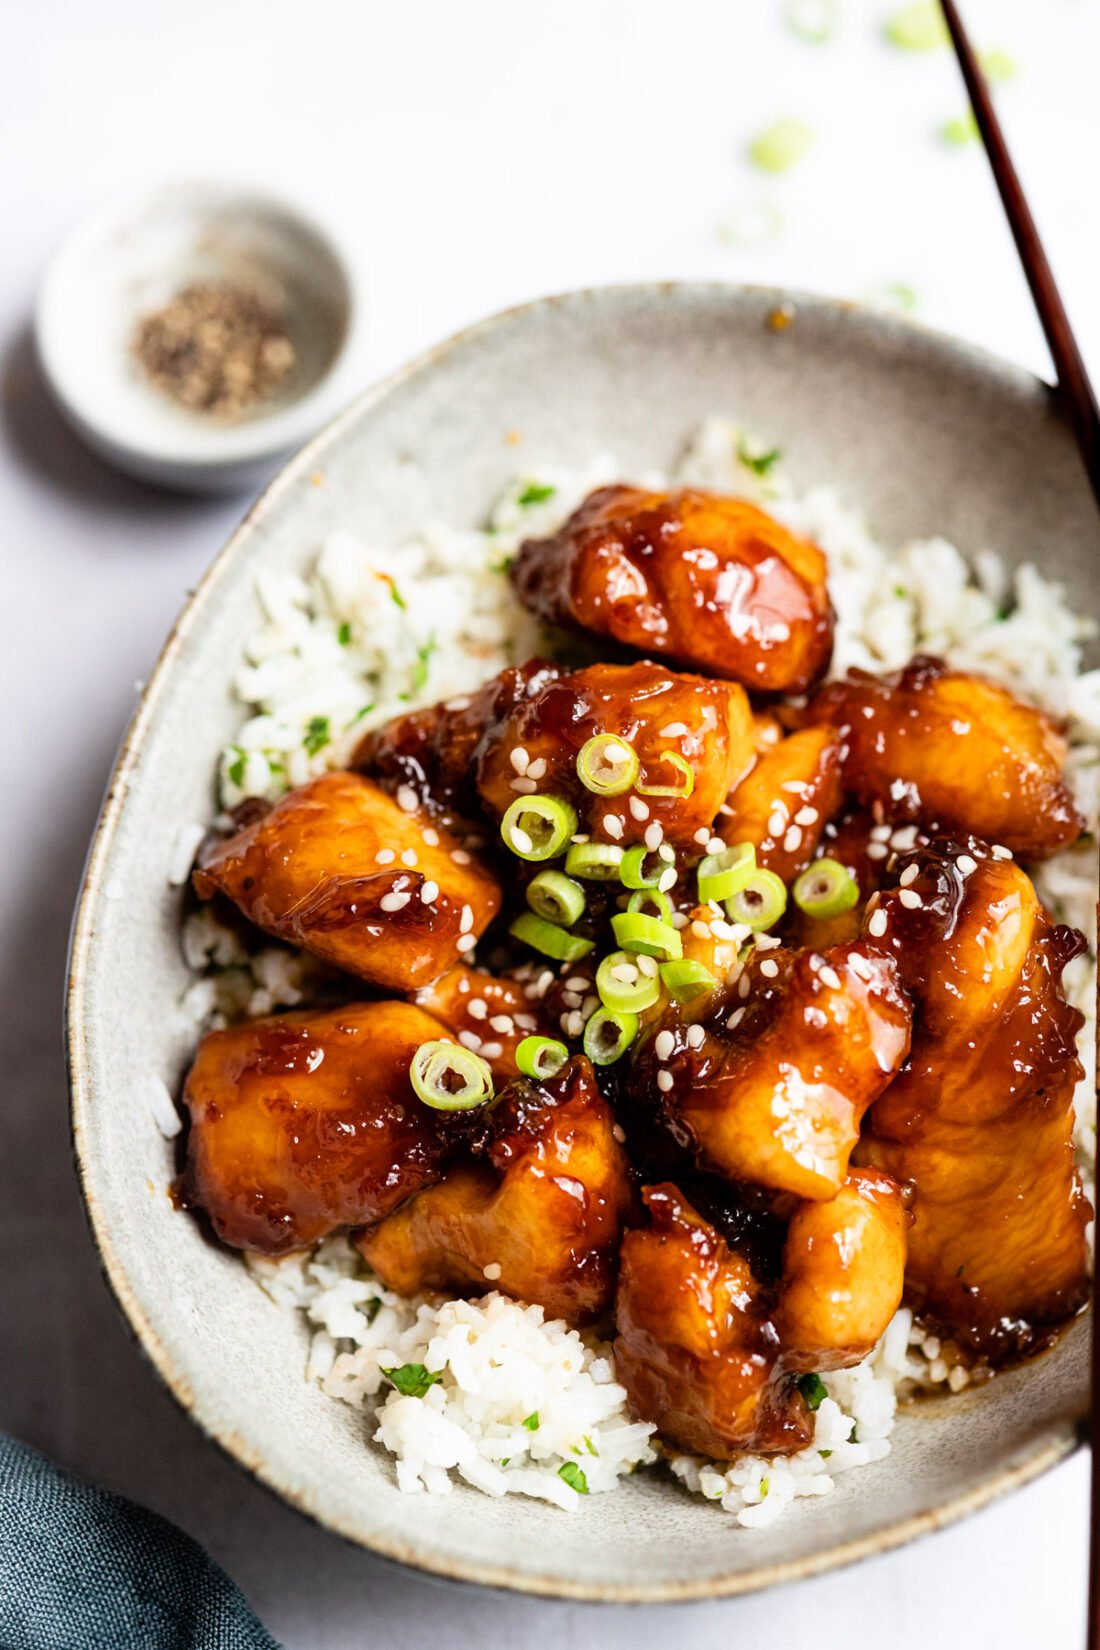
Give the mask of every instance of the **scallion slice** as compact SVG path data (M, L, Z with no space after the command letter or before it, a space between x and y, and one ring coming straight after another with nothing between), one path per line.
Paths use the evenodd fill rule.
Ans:
M577 828L578 819L575 809L563 799L546 795L537 794L519 798L511 804L505 813L501 825L501 835L506 846L519 857L529 861L541 861L555 857L564 851Z
M518 1069L524 1075L537 1080L551 1079L559 1073L569 1059L569 1051L566 1045L558 1040L538 1035L525 1037L516 1048L515 1058Z
M697 883L700 902L705 904L712 900L721 901L730 897L744 887L756 868L755 847L750 843L740 843L704 857L697 869Z
M664 873L674 862L674 853L666 844L654 851L640 844L627 849L623 854L619 871L619 878L625 887L637 890L655 887Z
M572 962L586 955L595 947L593 941L571 933L567 930L538 916L532 910L521 914L510 926L509 933L515 938L557 961Z
M626 912L615 915L610 921L618 945L625 950L657 957L666 960L676 960L682 956L682 942L679 932L669 924L659 919L636 912Z
M859 896L858 884L848 868L833 858L824 855L806 868L793 884L792 892L796 905L809 916L826 919L841 915L857 903Z
M634 788L639 795L659 797L665 796L686 799L692 795L694 789L695 777L693 768L680 753L666 750L660 753L659 762L672 766L681 775L679 783L668 785L650 785L639 780L635 782Z
M596 988L604 1007L616 1013L638 1014L654 1004L660 996L660 981L657 971L647 975L638 965L638 958L623 951L617 951L602 959L596 973Z
M576 881L559 871L547 870L539 873L533 878L526 891L527 903L537 915L553 923L571 927L584 912L586 901L584 890Z
M624 850L616 844L589 842L571 845L566 856L565 869L569 875L593 881L618 881Z
M578 754L576 764L577 774L585 788L599 796L619 795L630 789L638 776L639 764L637 755L631 746L616 735L601 734L587 740Z
M672 909L667 894L655 887L635 891L628 900L627 912L652 914L655 912L660 921L671 925Z
M771 929L784 913L787 905L787 889L781 878L769 869L757 868L739 890L725 901L725 909L731 922L739 923L759 932Z
M418 1047L410 1063L409 1074L414 1091L424 1104L434 1109L450 1112L474 1109L488 1102L493 1096L493 1082L490 1068L483 1059L460 1045L440 1039L426 1042Z
M639 1024L637 1015L629 1012L616 1012L601 1007L591 1016L586 1024L583 1041L584 1052L593 1063L600 1066L615 1063L625 1052L638 1036Z
M660 978L670 996L679 1003L685 1004L716 988L717 982L713 974L700 962L690 959L680 959L660 964Z

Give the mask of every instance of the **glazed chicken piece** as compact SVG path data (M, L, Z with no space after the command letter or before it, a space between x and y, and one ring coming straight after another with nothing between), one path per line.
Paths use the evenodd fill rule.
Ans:
M204 1209L220 1239L233 1246L274 1255L309 1245L342 1226L375 1221L439 1176L445 1158L469 1132L463 1117L430 1110L417 1099L409 1080L409 1064L420 1043L447 1035L439 1023L421 1009L405 1003L385 1002L292 1013L245 1023L205 1035L185 1083L184 1098L191 1120L182 1190L187 1204Z
M416 1002L446 1025L459 1041L486 1060L499 1084L519 1075L514 1055L522 1040L531 1035L548 1033L520 982L460 964L417 994Z
M1019 1353L1076 1310L1087 1294L1085 1227L1092 1214L1074 1167L1071 1099L1082 1073L1074 1042L1083 1018L1063 997L1060 977L1067 962L1084 948L1079 934L1050 922L1029 879L1014 862L970 838L962 843L938 843L900 858L893 887L868 909L867 927L894 956L917 1010L910 1064L873 1108L859 1157L914 1185L907 1289L914 1306L940 1324L946 1333L994 1361Z
M558 666L534 658L521 666L505 669L473 693L402 715L365 735L353 755L352 766L367 773L388 791L409 785L426 806L441 813L474 816L479 812L477 777L480 760L489 739L516 708L560 674Z
M613 1116L587 1059L577 1055L554 1080L538 1083L521 1078L509 1086L492 1108L478 1156L454 1166L441 1183L416 1197L362 1237L359 1244L368 1263L389 1287L405 1295L432 1289L497 1289L576 1325L596 1320L609 1308L613 1293L620 1234L633 1202L628 1160L616 1137Z
M720 1460L742 1450L795 1452L812 1438L813 1419L794 1381L780 1371L778 1338L767 1314L767 1297L745 1258L730 1247L714 1226L704 1221L671 1183L642 1190L650 1224L627 1232L622 1244L616 1306L615 1370L636 1416L654 1422L665 1439L681 1448Z
M774 1321L782 1346L784 1367L804 1372L833 1370L857 1364L871 1352L901 1304L905 1272L907 1217L898 1183L880 1170L852 1168L835 1198L825 1202L803 1202L791 1220L784 1249L782 1278Z
M744 683L757 691L802 692L823 674L832 651L833 615L826 588L826 564L822 552L749 502L695 490L655 493L620 484L594 491L552 539L524 543L512 572L521 601L544 621L605 636L640 653Z
M845 788L866 805L879 804L892 822L919 822L928 832L967 831L1030 859L1043 859L1070 845L1084 826L1061 776L1067 744L1049 718L1002 687L976 676L950 670L939 660L917 657L898 675L879 677L858 671L821 689L810 702L805 718L813 725L837 725L843 735L843 779Z
M535 790L571 801L580 815L582 828L598 839L627 845L642 841L656 823L670 842L689 846L701 829L709 829L736 776L746 768L752 749L752 722L747 697L739 685L675 673L661 665L642 663L627 666L597 665L547 681L500 724L484 750L479 767L479 788L484 804L498 820L518 797ZM630 746L639 761L638 779L628 792L600 796L584 787L577 773L577 756L586 741L599 734L608 734ZM663 795L640 791L639 786L668 788L673 794ZM690 770L690 796L684 770Z
M501 892L494 878L442 826L435 827L419 808L404 809L374 783L354 773L333 773L314 780L285 796L259 820L202 850L192 881L201 899L225 893L260 928L379 986L411 993L455 966L500 909Z
M834 1200L800 1205L787 1231L781 1279L773 1290L760 1283L746 1258L689 1204L674 1184L662 1184L642 1191L650 1225L628 1232L623 1243L616 1306L615 1368L637 1416L655 1423L666 1441L719 1460L745 1450L792 1452L808 1444L814 1425L796 1381L797 1374L846 1368L866 1357L886 1329L901 1300L905 1257L905 1215L898 1186L885 1174L853 1170Z
M812 861L826 825L842 804L840 772L840 740L835 730L825 726L800 730L765 750L727 799L716 830L727 844L753 843L758 864L776 873L788 884Z
M910 1046L911 1012L894 959L864 940L820 953L775 950L751 956L734 990L707 998L705 1018L692 1026L674 1006L640 1047L629 1076L630 1093L640 1104L663 1115L674 1137L693 1146L701 1165L727 1176L815 1200L834 1198L843 1183L864 1112L900 1069Z

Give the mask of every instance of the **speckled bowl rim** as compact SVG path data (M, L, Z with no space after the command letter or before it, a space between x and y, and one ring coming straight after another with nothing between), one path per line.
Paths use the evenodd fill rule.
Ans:
M93 1193L85 1129L92 1100L86 1026L81 1012L106 865L146 735L156 717L163 690L200 615L216 598L227 567L297 483L325 465L326 454L343 432L407 381L432 369L451 352L507 321L557 306L629 295L666 300L680 296L726 297L733 308L744 299L857 318L866 342L876 336L886 347L919 331L932 349L987 376L1005 396L1030 403L1051 396L1050 386L1034 375L981 348L913 320L871 311L853 302L795 290L717 281L663 281L613 284L545 296L493 314L461 330L369 388L310 440L270 482L203 574L169 634L121 742L89 852L72 928L65 1012L72 1145L84 1203L105 1278L138 1343L168 1390L206 1436L272 1492L317 1524L386 1559L451 1581L576 1602L619 1604L677 1603L737 1596L822 1574L889 1551L950 1525L1044 1474L1085 1444L1088 1426L1034 1445L1027 1458L925 1512L901 1518L865 1536L796 1559L763 1565L751 1571L684 1583L574 1583L557 1576L518 1573L507 1566L433 1559L406 1542L375 1532L370 1539L287 1482L231 1429L208 1423L198 1409L189 1383L145 1314L112 1241L110 1215Z

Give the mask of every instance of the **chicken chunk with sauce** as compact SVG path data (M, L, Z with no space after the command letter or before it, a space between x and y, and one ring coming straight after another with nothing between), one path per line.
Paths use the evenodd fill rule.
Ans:
M331 773L290 792L257 821L202 850L192 881L201 899L225 893L259 927L377 985L402 992L414 991L442 975L463 957L499 910L502 895L495 879L453 836L415 807L406 810L371 781L352 773Z
M416 1002L444 1023L459 1041L486 1060L496 1080L502 1083L518 1075L515 1055L520 1043L529 1036L544 1033L545 1028L537 1010L539 1005L531 1000L519 981L460 964L417 994Z
M658 494L623 484L595 490L552 538L524 543L512 571L521 600L544 621L595 633L644 654L742 682L757 691L802 691L824 674L832 649L833 615L826 588L824 555L814 544L799 538L753 503L691 489Z
M841 805L840 742L835 730L825 726L800 730L767 748L729 796L716 830L727 844L751 843L756 851L756 862L790 883L811 862L826 826Z

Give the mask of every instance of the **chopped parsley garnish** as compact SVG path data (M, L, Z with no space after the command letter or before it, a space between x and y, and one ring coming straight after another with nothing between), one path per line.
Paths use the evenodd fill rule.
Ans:
M539 1429L540 1423L539 1411L535 1411L530 1414L523 1420L522 1425L524 1429L532 1432Z
M491 565L491 571L498 574L507 574L511 569L516 559L514 554L507 554L495 562Z
M758 476L765 477L782 456L780 448L766 451L755 451L748 446L743 438L739 438L737 445L737 456L740 462Z
M545 485L532 482L528 484L519 496L517 501L520 506L525 508L545 502L555 495L557 488L553 485Z
M381 1309L383 1304L382 1299L375 1297L364 1303L363 1310L368 1325L372 1325Z
M566 1461L558 1468L558 1476L570 1487L580 1494L588 1494L587 1482L584 1472L573 1461Z
M314 716L309 722L303 740L304 747L309 757L317 754L329 743L331 738L329 718L324 716Z
M356 713L348 725L349 727L354 726L357 722L370 713L376 708L374 702L362 706Z
M227 767L227 775L232 784L238 787L243 786L247 755L241 746L232 746L231 749L237 753L234 759Z
M340 625L337 632L337 639L340 646L344 647L348 646L351 640L351 626L348 621L344 621Z
M396 606L403 611L407 610L407 605L398 588L395 581L390 577L388 581L390 586L391 598Z
M583 1442L589 1455L594 1456L598 1456L599 1452L592 1440L588 1435L583 1436Z
M818 1373L807 1373L799 1378L797 1385L810 1411L817 1411L822 1401L829 1395L826 1388Z
M413 669L408 692L398 696L401 701L405 702L422 692L428 680L430 660L438 645L433 632L424 644L417 649L417 659Z
M833 1453L831 1449L821 1449L819 1453L822 1459L830 1458Z
M422 1363L409 1363L396 1368L383 1369L382 1372L403 1396L423 1398L429 1389L442 1378L438 1372L429 1372Z
M777 121L753 140L748 149L748 157L759 169L772 173L786 172L801 159L813 143L813 132L802 122L788 117Z
M906 599L909 593L904 585L896 585L893 592L895 597L898 599Z

